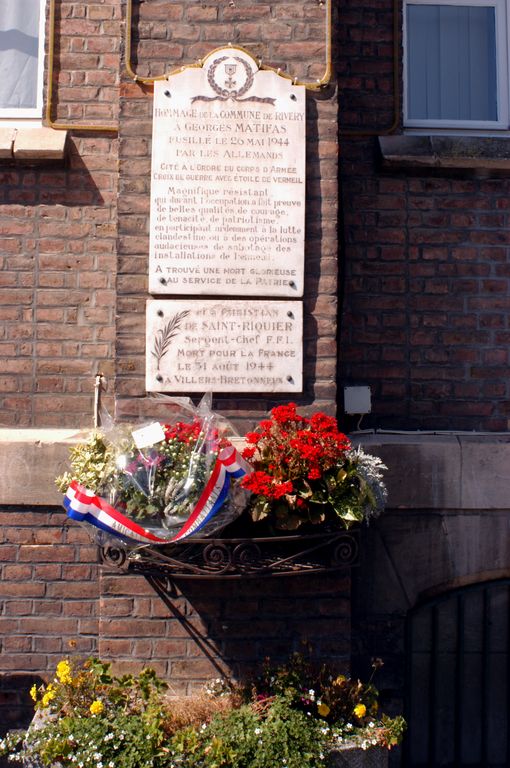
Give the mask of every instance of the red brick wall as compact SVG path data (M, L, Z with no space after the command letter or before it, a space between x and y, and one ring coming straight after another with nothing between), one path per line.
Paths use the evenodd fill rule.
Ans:
M40 164L29 167L0 162L0 426L48 426L87 425L91 423L94 375L98 369L113 375L116 245L117 141L114 134L79 131L69 135L67 163L57 167ZM62 1L57 2L53 121L59 123L116 125L120 39L120 0L108 0L101 4Z
M389 428L507 430L509 411L508 354L509 266L508 204L510 181L504 178L486 179L464 178L454 170L440 178L429 172L382 172L376 137L391 125L394 118L392 0L371 0L365 3L343 0L340 7L338 61L340 104L341 201L343 238L342 259L343 314L339 351L341 384L369 384L372 390L372 415L365 418L362 425ZM396 49L400 58L400 39Z
M0 423L4 426L62 426L90 424L94 376L99 369L110 377L110 394L115 391L121 401L121 411L133 409L132 399L144 398L144 335L148 240L148 193L151 139L152 90L135 84L123 75L119 167L117 137L109 132L70 131L68 164L64 167L4 165L0 172L0 253L1 285L0 316L4 323L0 337ZM325 6L313 0L298 5L277 1L261 5L238 0L234 3L134 2L132 63L139 75L156 75L180 65L192 63L217 46L232 42L243 45L265 62L312 82L323 75L326 67ZM305 321L305 389L300 403L334 410L336 394L336 226L337 188L336 97L333 90L308 94L308 168ZM56 45L52 119L61 125L116 125L122 28L120 0L79 3L63 0L56 3ZM241 420L261 416L276 399L246 395L217 398L216 407ZM119 236L117 241L117 188L119 192ZM119 318L115 330L116 300Z
M91 545L89 537L77 524L65 525L65 517L60 510L49 508L28 509L24 507L0 508L0 721L4 730L29 717L32 711L28 691L33 682L52 674L58 661L67 654L89 655L97 652L99 587L98 580L97 548Z

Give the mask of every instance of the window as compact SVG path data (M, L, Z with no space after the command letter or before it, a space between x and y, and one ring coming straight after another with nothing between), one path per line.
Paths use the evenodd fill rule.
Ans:
M404 11L404 77L405 125L411 127L494 129L509 129L508 90L508 41L507 0L406 0Z
M42 118L42 93L44 46L45 0L1 0L0 27L0 118Z

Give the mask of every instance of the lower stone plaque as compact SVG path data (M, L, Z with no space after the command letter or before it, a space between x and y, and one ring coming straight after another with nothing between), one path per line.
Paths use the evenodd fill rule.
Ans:
M146 342L146 390L151 391L184 393L209 391L220 392L300 392L302 388L302 302L266 300L243 301L239 300L148 300L147 305Z

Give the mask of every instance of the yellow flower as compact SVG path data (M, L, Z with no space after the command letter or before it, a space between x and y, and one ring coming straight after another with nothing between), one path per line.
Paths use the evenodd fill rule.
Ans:
M37 687L35 683L34 684L30 690L30 695L34 702L37 700Z
M355 707L353 711L354 713L357 718L361 718L365 716L367 710L365 705L361 703L360 703L355 706Z
M318 711L319 715L326 717L330 712L330 710L329 706L325 703L321 702L318 706Z
M56 671L56 675L59 681L64 684L68 684L72 683L72 679L71 670L70 664L68 660L61 660L57 665Z
M335 679L334 684L337 685L341 685L345 682L347 678L343 675L340 675Z
M94 700L89 707L91 714L95 715L99 714L103 711L104 707L103 703L99 700Z
M56 697L56 693L51 684L49 684L45 693L42 698L42 704L43 708L44 708L48 707L50 702Z

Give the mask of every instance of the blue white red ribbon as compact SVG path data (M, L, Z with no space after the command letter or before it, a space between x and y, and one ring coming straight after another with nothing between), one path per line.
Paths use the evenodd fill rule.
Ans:
M141 526L116 509L105 500L73 480L64 497L63 504L70 518L88 523L109 534L132 542L150 544L166 544L179 541L197 533L216 515L227 498L232 478L240 478L252 471L251 467L233 446L229 445L219 453L209 479L193 510L179 532L173 536L166 538L157 536Z

